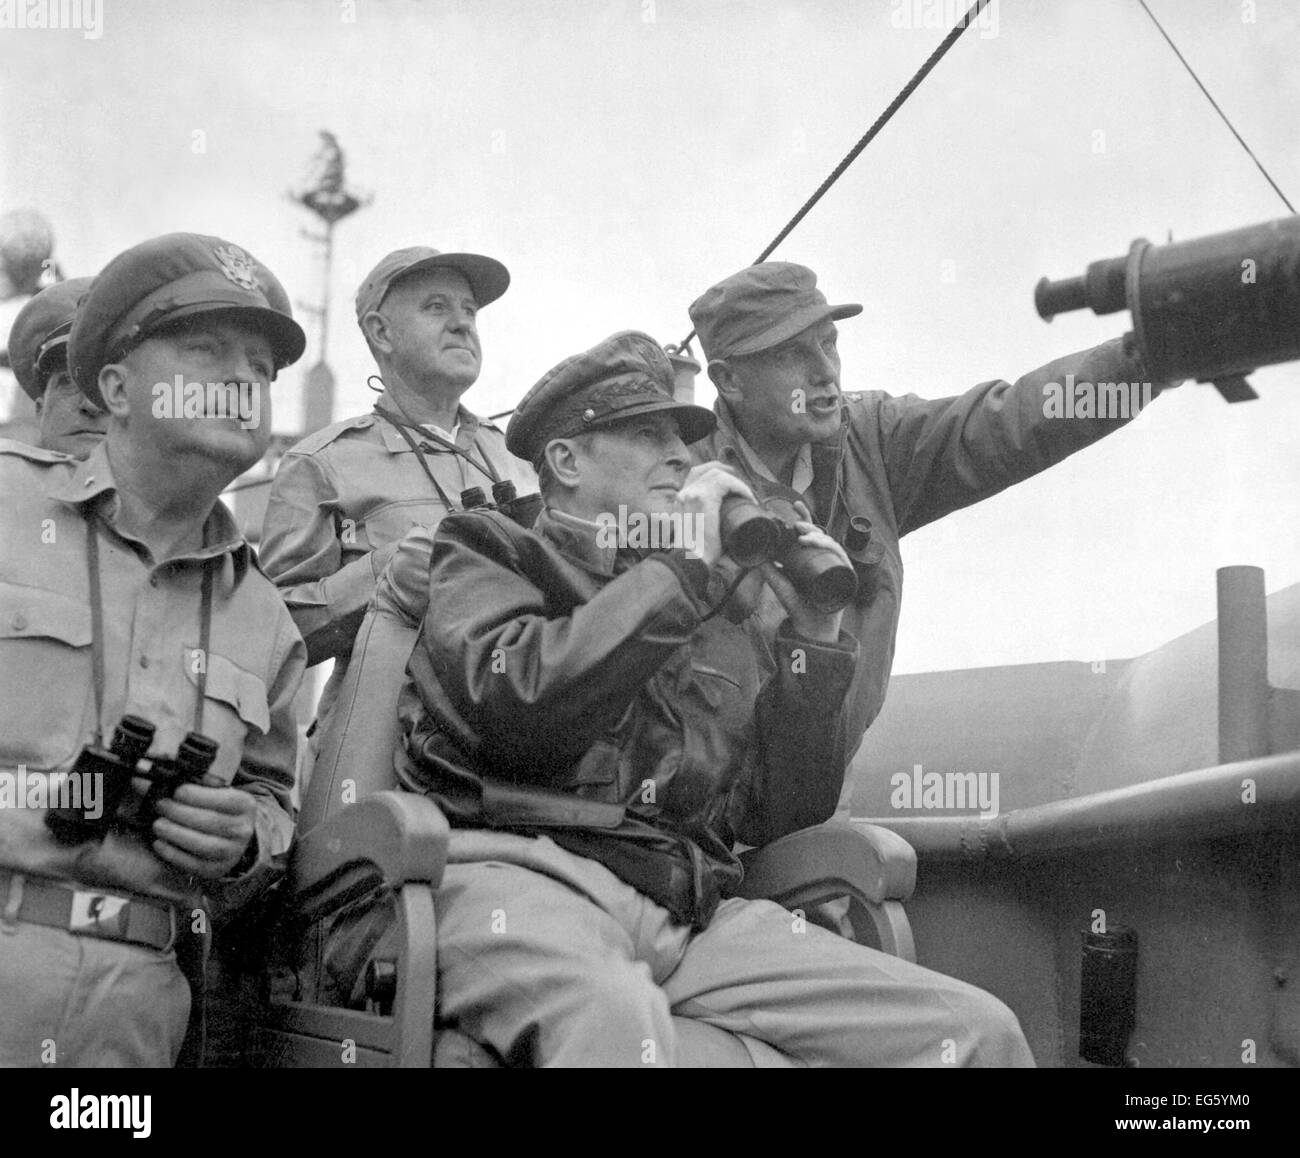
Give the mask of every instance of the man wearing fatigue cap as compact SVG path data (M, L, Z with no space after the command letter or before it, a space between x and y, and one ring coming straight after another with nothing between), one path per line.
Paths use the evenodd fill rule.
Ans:
M57 283L32 296L15 318L8 340L9 363L22 389L33 399L39 422L38 446L83 460L102 439L107 428L107 413L82 393L73 382L67 363L67 344L78 304L93 282L93 278L76 278Z
M1049 419L1045 414L1049 385L1072 373L1078 380L1150 381L1146 368L1121 338L1053 362L1015 381L988 380L957 396L930 399L875 390L842 394L835 322L862 313L860 304L829 304L808 267L769 261L746 268L706 290L689 308L717 393L717 431L691 449L696 461L720 460L739 473L759 495L802 499L818 524L846 548L859 575L858 597L845 612L845 625L861 642L858 667L845 709L846 757L851 757L883 703L894 651L903 577L899 540L903 535L1033 475L1124 425L1128 418ZM758 612L770 636L781 610L766 596ZM852 778L847 778L842 808L847 811L852 792Z
M453 826L438 898L439 1019L513 1064L643 1067L700 1064L702 1042L770 1064L940 1064L948 1041L964 1063L1013 1064L1031 1061L1013 1015L988 994L813 928L791 937L791 915L775 903L724 897L742 877L733 842L760 844L829 818L838 799L843 766L837 725L858 647L834 615L813 610L770 565L763 574L788 613L770 652L756 631L712 612L703 593L722 555L717 512L726 495L749 497L748 487L715 462L690 468L687 446L714 425L710 411L675 401L669 360L649 335L624 331L557 365L522 399L506 434L510 450L538 465L546 505L531 532L488 509L449 515L434 536L431 571L412 582L399 573L400 553L381 579L377 602L396 597L423 619L398 707L404 735L395 763L403 786L434 798ZM682 544L624 541L620 527L655 516ZM840 553L830 538L804 522L801 540Z
M480 486L488 495L496 481L514 482L519 496L536 492L536 475L507 451L502 431L460 405L460 399L479 377L481 358L477 311L500 298L510 284L507 268L491 257L414 246L384 256L362 283L355 298L358 324L377 363L382 390L371 413L339 421L304 438L284 456L271 489L260 548L262 563L279 588L306 642L310 665L334 658L334 670L320 700L313 744L320 743L359 627L379 575L401 539L412 527L436 525L448 511L459 509L462 490Z
M109 415L106 436L84 461L11 442L0 447L0 542L0 668L10 676L0 710L0 889L0 992L23 995L0 1003L0 1065L156 1066L176 1061L192 999L176 957L206 925L195 913L242 904L280 868L294 831L291 807L297 736L292 704L305 667L305 648L281 600L218 497L224 487L263 455L270 436L270 381L302 352L304 340L279 281L246 250L220 238L178 232L138 244L108 263L80 305L69 339L69 363L78 388ZM150 806L133 780L118 811L105 808L104 777L77 768L78 754L90 745L106 746L128 713L154 725L148 758L173 758L190 731L216 742L208 773ZM107 831L93 832L82 821L106 820ZM58 820L48 806L81 810Z

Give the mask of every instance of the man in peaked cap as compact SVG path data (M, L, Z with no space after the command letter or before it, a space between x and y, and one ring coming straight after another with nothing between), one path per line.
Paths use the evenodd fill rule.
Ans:
M292 836L291 794L297 738L292 706L305 666L304 646L282 603L219 498L222 488L261 457L269 439L269 386L277 371L300 356L305 340L276 277L245 250L219 238L180 233L145 241L110 261L80 305L69 338L69 364L79 389L109 416L107 434L85 461L12 443L0 447L0 542L0 667L9 677L0 712L0 991L23 999L0 1001L0 1065L170 1066L179 1052L192 997L176 956L210 926L206 897L225 908L242 903L279 867ZM191 731L216 744L206 775L151 804L131 781L118 809L105 800L105 779L77 759L89 745L106 746L127 714L153 725L146 758L173 758Z
M93 278L75 278L47 287L29 300L15 318L8 340L9 361L19 385L33 400L39 422L39 446L83 460L102 439L107 428L107 413L77 389L67 366L67 343L79 301L91 286Z
M1056 418L1049 401L1070 373L1080 382L1149 382L1151 377L1137 354L1121 338L1060 359L1009 383L998 379L981 383L961 395L931 399L873 391L843 394L835 322L862 313L860 304L829 304L808 267L771 261L746 268L707 289L689 308L717 393L717 431L691 449L696 461L720 460L739 473L759 495L802 499L818 524L847 549L859 576L858 597L845 613L845 623L860 642L859 664L846 706L846 756L850 758L883 704L894 652L903 574L899 542L903 535L1033 475L1125 425L1133 416L1124 405L1121 415ZM782 613L774 600L765 596L758 612L770 635ZM847 810L853 783L847 778L843 808Z
M843 766L839 718L858 647L835 614L814 610L770 565L762 572L788 614L771 648L749 627L709 613L709 573L722 559L718 510L726 495L752 496L745 484L715 462L691 468L687 446L713 428L710 411L674 400L669 360L649 335L625 331L556 366L524 397L509 426L508 446L538 467L546 505L531 532L490 509L448 515L433 538L432 563L403 576L399 551L381 579L377 602L392 600L423 621L398 706L404 735L395 763L403 785L434 798L452 824L447 863L437 897L440 1019L511 1063L592 1066L677 1066L719 1060L702 1045L763 1064L944 1064L1026 1064L1030 1056L1011 1011L981 991L813 927L791 933L792 914L772 902L723 897L741 878L733 840L759 845L829 818L838 800ZM801 541L844 556L829 536L802 522ZM665 535L656 541L623 532L645 520Z
M271 489L260 550L264 567L278 586L306 642L310 665L334 658L334 670L320 698L314 744L322 737L359 627L379 575L401 539L413 526L435 526L448 511L459 509L462 490L476 486L488 493L497 481L512 481L520 495L536 492L536 475L507 451L502 431L460 405L461 396L477 381L482 360L477 321L478 310L500 298L510 284L507 268L491 257L414 246L387 254L363 281L356 295L357 322L377 363L382 390L371 413L341 421L307 436L284 456Z

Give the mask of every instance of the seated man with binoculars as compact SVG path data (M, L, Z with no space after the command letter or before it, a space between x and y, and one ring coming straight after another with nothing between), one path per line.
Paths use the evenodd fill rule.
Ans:
M668 358L648 335L625 331L557 365L525 395L506 433L510 450L538 466L545 506L532 530L487 507L446 515L433 538L432 558L400 548L380 583L426 592L427 607L399 702L404 738L395 763L403 786L433 797L452 824L448 862L437 897L440 1022L483 1044L509 1064L635 1067L685 1064L673 1017L695 1018L740 1035L757 1063L784 1057L813 1065L1030 1065L1033 1061L1013 1013L985 992L809 925L774 903L724 896L742 876L732 843L760 844L830 818L839 795L844 763L838 724L859 645L839 625L854 579L841 547L795 513L758 510L747 487L718 463L691 468L686 445L712 431L712 413L674 400ZM784 569L760 562L760 573L788 614L769 646L751 626L720 615L713 571L728 549L752 563L778 556ZM610 545L606 532L619 515L683 515L692 529L691 550Z
M176 1062L186 1030L192 992L177 959L200 960L213 904L229 909L248 899L287 851L294 827L291 803L297 741L293 704L305 667L305 648L285 606L219 498L223 488L264 454L270 438L270 381L303 351L304 338L275 275L240 248L213 236L173 234L141 243L111 261L79 304L69 341L69 366L78 388L109 416L106 436L85 461L15 443L0 443L0 674L0 1066L168 1066Z

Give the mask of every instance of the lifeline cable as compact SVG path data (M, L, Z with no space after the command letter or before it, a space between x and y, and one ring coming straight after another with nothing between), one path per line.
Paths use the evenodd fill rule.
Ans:
M881 130L967 28L972 24L990 0L977 0L960 20L952 27L941 43L861 138L812 195L751 264L758 264L764 261L800 222ZM676 349L683 352L697 332L693 329Z
M1137 0L1141 6L1207 99L1291 213L1297 212L1275 181L1249 147L1192 68L1148 6L1144 0Z

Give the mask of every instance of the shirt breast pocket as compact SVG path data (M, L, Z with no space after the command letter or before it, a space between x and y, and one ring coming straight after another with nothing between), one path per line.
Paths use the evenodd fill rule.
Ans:
M270 728L268 693L265 681L254 673L242 668L221 654L209 652L206 661L202 732L217 742L219 748L210 772L226 784L231 783L238 768L250 728L266 734ZM199 682L198 648L187 646L184 652L184 669L190 682L197 686Z
M755 701L755 687L746 688L737 673L693 659L689 668L690 684L678 705L683 717L683 747L681 768L669 787L664 809L670 815L699 818L709 806L710 797L728 790L740 764L738 757L751 743Z
M364 535L371 549L378 549L401 540L413 527L425 525L433 528L447 514L447 508L439 502L428 499L416 499L388 503L364 513Z
M91 649L92 636L90 610L84 601L57 592L0 581L0 762L9 765L25 764L33 769L59 768L69 763L94 730Z
M747 691L737 673L723 670L717 666L692 660L689 670L689 692L681 701L683 707L692 706L698 713L689 723L696 725L690 730L705 734L709 740L709 752L706 761L725 757L726 748L715 750L717 743L734 744L746 735L752 721L757 688L751 686Z

